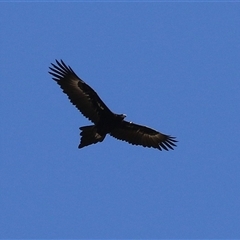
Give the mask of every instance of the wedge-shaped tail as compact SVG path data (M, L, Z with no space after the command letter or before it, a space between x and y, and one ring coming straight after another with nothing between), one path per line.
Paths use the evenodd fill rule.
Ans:
M78 128L83 131L80 134L81 138L80 143L78 147L78 148L82 148L89 145L94 144L96 144L98 142L102 142L104 139L106 135L107 134L103 135L103 136L98 133L97 134L97 129L95 125L91 125L89 126L85 126Z

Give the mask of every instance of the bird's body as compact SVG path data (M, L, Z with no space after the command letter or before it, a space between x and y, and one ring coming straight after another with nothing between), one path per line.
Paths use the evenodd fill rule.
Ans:
M125 121L124 119L127 115L113 113L105 104L94 90L75 74L73 70L62 61L60 62L56 60L56 64L52 64L50 68L51 72L49 72L53 77L53 78L60 86L65 94L67 94L70 100L84 116L88 118L94 125L80 127L81 133L81 140L78 148L80 148L103 141L106 135L108 134L120 140L126 141L134 145L141 145L145 147L152 147L160 150L164 149L166 150L171 149L175 146L175 138L161 133L148 127Z

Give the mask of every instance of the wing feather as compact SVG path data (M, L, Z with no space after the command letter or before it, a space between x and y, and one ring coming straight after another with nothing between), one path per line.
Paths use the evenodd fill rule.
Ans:
M120 140L122 140L134 145L141 145L144 147L151 147L156 148L160 150L164 149L165 150L174 149L172 148L176 146L175 142L176 143L175 137L172 137L168 135L163 134L155 130L148 127L132 123L133 122L122 121L121 123L110 132L110 135Z
M75 74L71 67L66 65L62 60L60 62L56 60L56 64L52 63L50 69L49 73L54 77L51 78L59 84L63 91L68 97L72 104L76 106L79 111L87 118L94 123L97 124L100 119L102 115L113 114L110 110L100 98L94 90Z

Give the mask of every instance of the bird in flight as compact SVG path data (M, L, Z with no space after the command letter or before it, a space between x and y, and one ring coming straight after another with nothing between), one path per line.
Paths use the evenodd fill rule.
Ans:
M176 141L174 136L166 135L148 127L123 120L127 116L123 114L116 114L111 111L92 88L76 75L76 74L69 65L68 67L62 60L60 61L56 60L56 63L51 63L51 65L49 73L53 76L52 79L57 82L57 83L68 97L72 104L87 118L93 123L93 125L85 126L79 128L81 131L80 135L81 137L78 148L82 148L89 145L98 143L103 141L106 135L109 134L113 137L127 142L134 145L140 145L144 147L168 150L176 146Z

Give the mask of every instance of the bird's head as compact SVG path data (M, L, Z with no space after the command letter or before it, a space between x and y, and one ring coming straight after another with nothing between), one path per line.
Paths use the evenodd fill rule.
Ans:
M118 116L116 117L122 120L126 117L126 114L115 114Z

